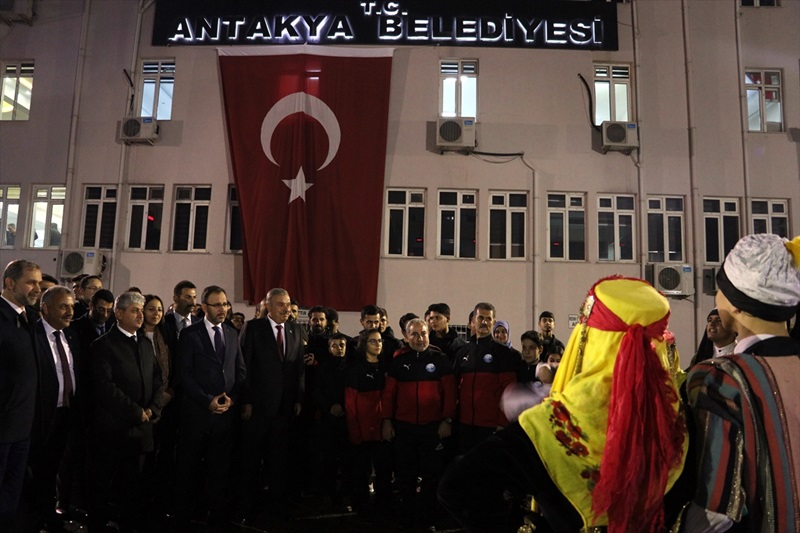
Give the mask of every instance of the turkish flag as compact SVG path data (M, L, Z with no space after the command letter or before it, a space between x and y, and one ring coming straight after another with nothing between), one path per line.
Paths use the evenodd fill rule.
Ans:
M392 50L380 49L354 49L335 47L287 46L283 47L219 49L220 68L231 157L242 217L244 298L252 303L263 298L272 287L281 287L306 306L323 305L346 311L359 311L364 305L376 303L379 264Z

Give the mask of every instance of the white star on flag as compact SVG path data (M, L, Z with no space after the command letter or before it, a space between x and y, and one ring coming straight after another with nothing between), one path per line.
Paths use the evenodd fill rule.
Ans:
M297 177L293 180L282 180L290 190L290 196L288 202L290 204L299 197L305 202L305 191L312 187L314 183L306 183L303 169L301 166Z

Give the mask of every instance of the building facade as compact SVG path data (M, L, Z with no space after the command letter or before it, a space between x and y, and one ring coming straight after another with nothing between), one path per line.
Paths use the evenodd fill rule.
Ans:
M452 324L463 324L476 301L491 301L512 327L512 339L534 326L540 311L551 310L557 315L556 336L566 340L586 291L595 280L613 274L642 277L652 270L658 287L673 291L671 324L685 365L692 355L713 302L713 273L739 236L756 231L794 236L800 227L796 206L800 193L800 0L636 0L616 3L618 50L397 45L393 55L378 300L394 321L409 310L421 315L431 302L446 301L453 310ZM3 70L3 107L0 125L0 220L6 231L0 250L1 262L27 257L58 277L68 274L67 255L77 251L95 271L94 261L105 261L104 280L115 293L133 285L168 298L175 281L191 278L199 287L214 283L227 288L237 308L242 307L242 243L225 126L217 52L215 46L152 46L156 3L136 0L43 0L5 3L0 14L13 23L0 25L0 60ZM437 148L437 121L442 117L476 117L476 146L470 151ZM149 114L158 118L158 137L154 144L121 142L120 123ZM601 127L603 120L630 126L621 139ZM358 329L356 314L344 314L341 328L351 334Z

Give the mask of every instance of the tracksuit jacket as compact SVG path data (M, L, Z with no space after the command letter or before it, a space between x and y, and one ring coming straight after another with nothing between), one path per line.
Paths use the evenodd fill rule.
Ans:
M456 406L456 383L452 368L445 355L435 347L430 347L423 352L416 352L406 346L396 353L391 362L382 398L384 418L419 425L423 425L454 417Z
M474 338L459 351L456 360L456 371L459 383L459 420L462 424L486 427L507 426L508 422L500 406L500 402L503 392L508 385L515 382L518 362L518 357L511 349L497 342L490 335L478 339Z

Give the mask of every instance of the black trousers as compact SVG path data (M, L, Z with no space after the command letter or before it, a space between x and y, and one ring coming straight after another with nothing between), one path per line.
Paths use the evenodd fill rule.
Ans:
M376 504L382 507L387 507L391 499L391 481L392 467L390 442L382 441L366 441L356 445L351 445L351 469L354 504L357 511L361 512L366 508L369 502L369 486L371 474L374 468L375 474L374 485Z
M417 521L422 525L434 525L436 520L436 491L441 471L441 442L438 435L439 422L422 425L417 425L396 421L394 425L395 431L395 466L401 501L401 521L407 522L403 525L409 525L416 515ZM416 501L417 491L417 478L421 478L418 506Z
M242 492L239 503L239 513L250 514L253 510L254 502L262 487L262 461L273 509L284 512L288 503L287 481L289 458L289 427L292 414L280 414L271 418L258 413L254 410L250 420L243 423L242 459Z
M572 532L580 530L583 526L581 517L552 481L531 441L517 422L507 428L486 438L465 455L456 459L444 474L438 489L439 502L470 532L489 532L516 531L522 523L522 512L520 505L527 495L533 495L553 531L562 532Z

